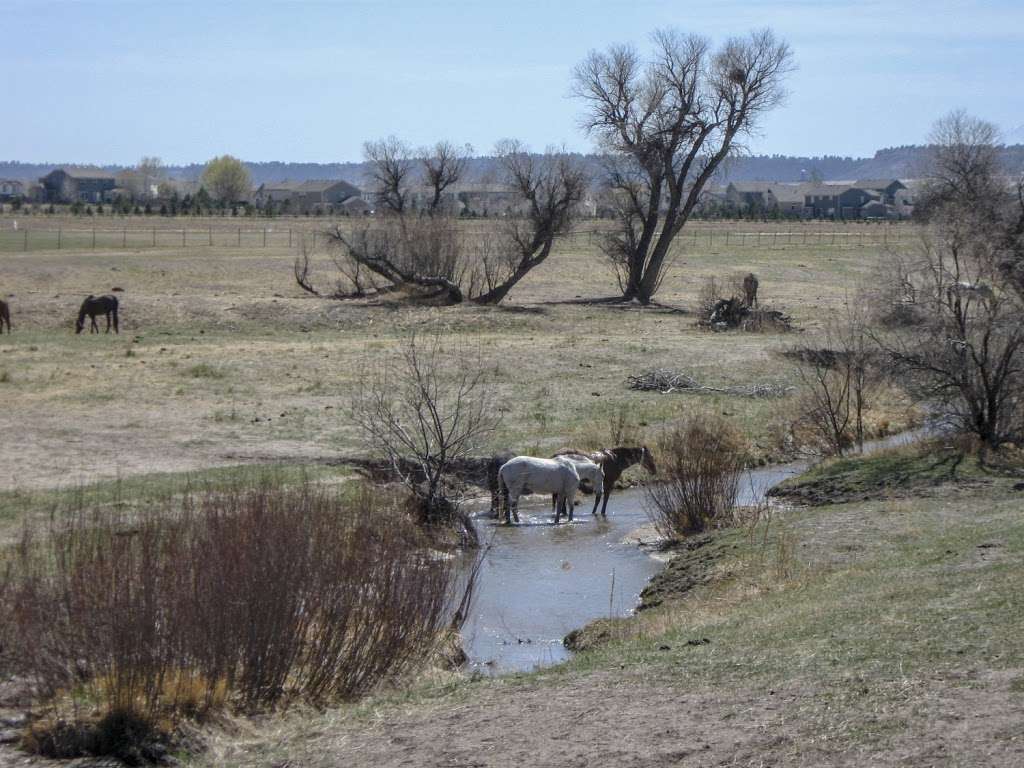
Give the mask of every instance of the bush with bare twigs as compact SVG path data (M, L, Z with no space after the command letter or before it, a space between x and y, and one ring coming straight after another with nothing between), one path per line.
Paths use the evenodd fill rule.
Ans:
M862 451L866 436L865 415L882 382L880 354L872 337L867 314L862 305L848 303L843 315L827 325L823 348L800 347L787 351L786 355L799 361L795 369L796 377L802 385L793 432L809 432L816 449L828 455L842 455L853 446Z
M381 681L423 663L456 614L462 580L454 561L433 556L416 528L401 524L401 512L369 488L347 494L308 482L287 488L266 481L254 486L191 493L133 514L118 506L93 507L81 502L53 517L47 530L37 535L27 528L13 557L4 594L16 669L35 682L46 714L25 743L48 752L96 752L111 718L144 724L133 730L149 739L157 726L227 706L247 711L278 707L299 699L317 704L361 695Z
M671 539L679 539L705 530L731 513L735 505L747 448L739 432L727 422L713 417L694 416L662 432L657 441L657 451L659 458L659 482L645 486L645 496L648 513L660 534Z
M497 428L501 418L492 400L491 373L478 354L444 343L440 334L424 340L414 334L406 339L398 356L370 364L350 402L349 413L369 453L386 458L394 477L406 487L412 496L417 520L424 525L456 525L462 528L466 544L476 544L475 527L466 514L460 510L454 480L457 467L481 447L487 436Z

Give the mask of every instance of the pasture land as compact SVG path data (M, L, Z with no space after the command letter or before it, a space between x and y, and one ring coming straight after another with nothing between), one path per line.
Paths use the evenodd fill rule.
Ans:
M782 456L778 439L790 398L763 399L721 394L661 394L629 391L625 377L651 367L674 367L712 386L794 383L790 362L775 353L794 343L812 343L816 329L842 304L885 249L875 246L724 247L724 241L683 238L655 308L644 309L599 301L616 294L614 278L588 236L579 236L567 239L496 308L417 306L382 300L337 301L314 298L297 287L291 275L295 249L201 246L113 249L93 248L0 253L1 291L11 304L14 335L0 337L0 426L7 437L0 448L0 488L29 490L148 473L191 471L238 464L308 462L355 453L360 447L344 411L354 384L410 331L441 331L482 356L495 374L504 424L489 448L545 453L570 444L605 445L612 440L610 423L622 419L630 433L644 432L696 409L712 411L731 419L751 438L753 455L766 460ZM789 313L801 334L714 334L695 327L694 310L704 279L749 272L760 276L762 302ZM109 292L121 288L121 335L73 335L73 321L83 295ZM328 254L317 253L314 280L328 290L336 278ZM908 417L897 402L883 418L895 427ZM912 239L904 232L900 247L912 247Z

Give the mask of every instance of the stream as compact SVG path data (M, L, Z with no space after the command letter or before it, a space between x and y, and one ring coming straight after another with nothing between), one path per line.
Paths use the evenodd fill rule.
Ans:
M597 618L629 616L635 609L645 584L664 564L628 539L630 533L649 522L643 503L643 489L615 491L609 500L607 520L590 515L593 496L583 496L572 524L553 525L549 497L522 497L519 510L521 523L511 526L501 525L485 511L475 518L482 544L491 543L481 565L472 609L461 633L471 668L486 674L526 671L563 662L572 655L561 643L565 635ZM809 468L809 461L753 469L740 480L739 506L761 502L770 487ZM929 430L925 428L902 433L865 445L865 453L915 441Z

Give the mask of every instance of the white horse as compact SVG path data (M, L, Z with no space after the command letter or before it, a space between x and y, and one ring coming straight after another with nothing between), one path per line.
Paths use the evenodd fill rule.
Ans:
M601 466L590 459L574 455L556 456L555 461L564 461L573 465L581 481L588 481L595 495L595 510L603 495L605 477ZM556 511L557 497L552 495L552 509ZM573 509L569 509L568 520L573 521Z
M511 524L511 516L519 523L518 502L520 496L526 493L554 493L557 499L556 506L556 525L560 520L561 514L568 504L568 509L572 510L580 480L577 471L571 462L565 460L545 459L526 456L518 456L503 464L499 470L499 492L505 503L505 522Z

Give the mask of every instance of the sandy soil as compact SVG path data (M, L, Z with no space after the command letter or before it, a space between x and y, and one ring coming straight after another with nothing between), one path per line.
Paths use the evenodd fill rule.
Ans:
M1009 692L1010 674L991 675L964 688L962 680L901 681L907 692L899 710L881 710L874 717L892 720L893 733L881 742L862 749L837 751L830 741L845 725L822 707L813 685L789 685L775 689L684 692L657 682L598 674L557 685L491 685L463 700L375 711L370 718L335 723L322 716L285 741L276 741L274 733L248 733L230 747L215 744L203 760L204 765L261 766L386 766L567 767L618 766L974 766L1009 767L1024 764L1024 698Z

